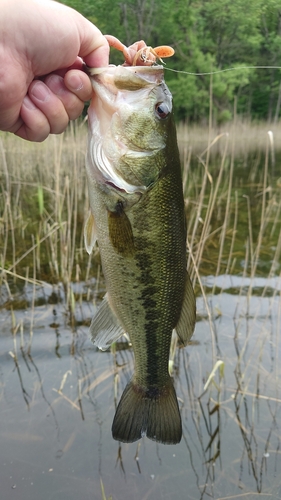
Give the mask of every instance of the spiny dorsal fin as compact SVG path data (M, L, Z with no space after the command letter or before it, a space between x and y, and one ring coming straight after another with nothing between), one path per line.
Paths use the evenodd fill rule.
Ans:
M85 224L84 229L84 238L86 250L89 254L91 253L97 239L96 230L96 226L94 217L91 211L90 211Z
M101 350L107 350L113 342L114 342L121 336L125 334L124 330L118 321L116 317L112 311L108 299L108 294L106 294L102 302L98 308L96 313L93 318L90 327L90 333L92 342Z
M194 329L196 320L196 302L194 293L193 289L188 273L186 272L185 294L181 312L180 318L175 328L178 336L183 345L185 346L191 338L193 334Z

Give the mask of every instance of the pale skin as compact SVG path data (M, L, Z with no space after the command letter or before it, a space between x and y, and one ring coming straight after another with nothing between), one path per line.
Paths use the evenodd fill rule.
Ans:
M49 134L57 134L64 131L69 121L77 118L82 112L85 102L91 98L92 89L89 77L82 71L83 61L90 67L102 67L108 65L109 47L107 40L98 29L75 10L51 0L0 0L0 130L11 132L24 139L39 142L45 140Z

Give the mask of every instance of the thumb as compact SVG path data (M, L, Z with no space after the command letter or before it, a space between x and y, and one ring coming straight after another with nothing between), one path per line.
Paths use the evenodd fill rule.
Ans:
M78 55L83 58L84 62L90 67L103 67L108 65L109 61L109 45L106 39L102 34L98 28L89 21L81 16L81 21L79 24L80 46L80 50Z

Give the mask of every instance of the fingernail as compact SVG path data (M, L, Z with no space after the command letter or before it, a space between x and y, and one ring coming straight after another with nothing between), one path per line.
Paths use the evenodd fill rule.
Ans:
M54 74L47 77L47 79L45 81L46 84L51 90L53 90L51 91L57 95L65 94L63 93L67 92L66 86L65 86L63 78L58 75Z
M76 74L73 74L68 76L68 85L72 90L77 91L82 89L83 87L83 83L81 78Z
M31 100L28 96L25 96L23 100L23 105L27 108L31 110L37 109L33 102Z
M44 83L40 81L36 81L32 86L30 92L30 93L32 96L40 101L45 102L49 100L50 98L50 92L48 88Z

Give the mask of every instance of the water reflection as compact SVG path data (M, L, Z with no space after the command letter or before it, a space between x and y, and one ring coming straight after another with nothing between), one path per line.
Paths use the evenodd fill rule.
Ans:
M120 444L111 439L111 424L117 402L132 373L132 351L127 341L122 339L113 352L99 352L89 343L87 325L94 308L82 300L79 306L75 328L69 326L63 300L54 304L48 301L35 307L32 318L28 309L11 309L4 300L0 317L1 387L0 405L1 419L0 480L4 497L9 499L11 487L21 500L46 499L101 499L100 477L103 482L106 495L116 499L169 499L174 496L180 499L195 499L254 498L258 493L260 498L280 498L280 397L279 341L281 310L279 282L271 292L264 292L264 284L255 283L255 295L248 296L249 282L228 277L207 277L206 290L216 288L216 293L207 296L216 343L213 347L209 321L202 297L198 299L199 316L194 337L188 348L176 350L173 375L183 420L183 439L179 445L171 446L160 445L145 439L133 444ZM217 359L224 363L214 373L211 381L204 387ZM30 338L31 321L33 326L32 342Z

